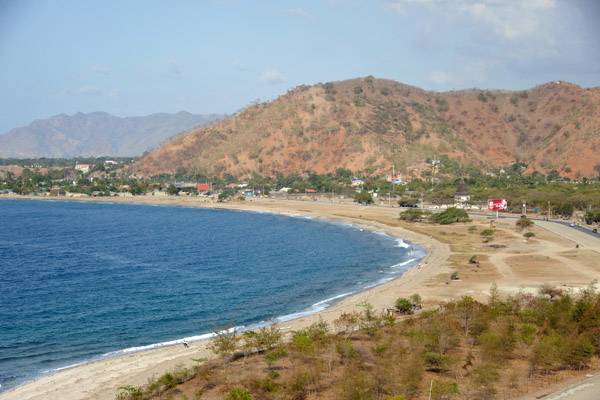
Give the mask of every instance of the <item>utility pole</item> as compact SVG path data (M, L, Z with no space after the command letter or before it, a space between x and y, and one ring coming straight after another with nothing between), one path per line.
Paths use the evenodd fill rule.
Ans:
M395 178L394 180L395 176L395 165L393 165L392 172L392 190L394 194L395 192L395 182L394 184Z
M527 216L525 215L527 215L526 212L527 214L526 207L526 201L524 198L523 203L523 215Z
M435 168L436 166L438 161L436 156L433 161L432 159L432 176L431 180L432 186L431 190L432 192L434 188L434 184Z
M549 200L548 202L548 219L549 219L551 215L550 202Z

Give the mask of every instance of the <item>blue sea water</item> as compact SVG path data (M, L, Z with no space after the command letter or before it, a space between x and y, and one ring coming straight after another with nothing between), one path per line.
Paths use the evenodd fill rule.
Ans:
M425 254L417 246L412 249L401 240L348 225L273 214L143 205L15 200L1 200L0 205L0 377L1 391L72 365L128 352L176 343L184 339L205 339L214 324L223 325L232 320L234 325L249 328L257 326L275 317L282 321L323 309L341 297L397 277Z

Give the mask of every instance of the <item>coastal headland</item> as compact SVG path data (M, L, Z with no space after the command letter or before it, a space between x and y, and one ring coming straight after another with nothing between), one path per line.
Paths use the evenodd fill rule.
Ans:
M216 203L200 197L167 197L137 196L126 198L77 199L72 201L86 201L121 202L189 207L204 207L274 213L343 222L404 239L422 247L427 254L421 261L397 279L342 300L324 311L284 323L281 327L286 332L302 329L321 319L329 324L343 312L355 311L357 304L370 303L377 310L392 306L397 298L419 293L424 300L424 308L435 309L441 304L466 295L483 302L489 298L491 286L495 284L500 294L506 295L521 292L537 292L542 284L558 286L565 290L577 290L588 285L600 275L600 240L581 233L554 229L551 223L537 221L532 230L536 236L526 239L515 227L515 219L501 219L495 222L493 242L485 242L479 232L490 227L490 219L484 216L474 218L472 223L447 225L410 224L398 220L399 208L311 201L260 199L223 203ZM215 357L207 347L207 341L192 342L189 348L180 345L166 347L109 358L66 369L13 389L0 395L1 400L26 399L114 399L119 386L139 386L179 364L192 365L195 359ZM527 398L536 398L535 390L532 391ZM553 382L557 389L565 382ZM450 279L451 274L456 272L457 280ZM478 263L469 261L476 254ZM543 390L547 393L551 390L546 386Z

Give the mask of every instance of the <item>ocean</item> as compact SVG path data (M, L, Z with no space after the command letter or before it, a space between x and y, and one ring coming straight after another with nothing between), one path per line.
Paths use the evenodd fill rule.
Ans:
M116 355L209 337L214 326L223 326L230 322L244 330L275 321L281 322L322 310L344 296L362 291L395 278L425 255L421 248L379 232L372 232L346 224L264 213L128 204L0 199L0 377L1 391L71 366Z

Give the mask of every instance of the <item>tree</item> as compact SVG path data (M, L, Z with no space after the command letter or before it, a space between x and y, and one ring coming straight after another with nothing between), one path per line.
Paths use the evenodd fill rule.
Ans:
M353 331L359 326L360 320L360 315L358 312L346 313L345 312L340 315L340 317L334 321L334 325L338 330L339 334L345 334L346 339L350 334Z
M180 166L176 168L175 179L178 180L183 180L187 175L187 171L184 166Z
M410 198L406 197L402 197L399 201L398 199L398 203L400 207L413 207L418 204L419 199Z
M395 303L396 308L400 311L402 312L406 312L412 309L414 305L412 301L406 298L398 298Z
M454 207L450 207L441 213L432 215L431 220L438 223L443 225L447 224L451 224L455 222L466 222L470 221L468 214L464 210Z
M412 222L418 221L422 220L423 216L423 214L422 210L418 209L408 209L405 211L400 213L399 216L400 220L402 220Z
M231 357L235 352L237 350L239 338L237 330L233 328L233 321L229 321L225 326L221 326L213 325L212 332L214 337L209 347L214 353L224 357Z
M525 237L528 242L529 240L529 239L535 236L536 236L534 232L526 232L523 236Z
M516 221L516 227L518 230L529 229L533 227L534 226L534 222L530 219L526 217L521 217L520 219Z
M360 192L357 197L357 202L367 204L371 204L373 201L371 194L365 191Z
M455 304L454 311L457 319L463 331L464 336L468 337L471 329L477 317L477 313L482 307L482 305L471 297L469 296L464 296L460 301Z
M562 203L555 207L554 212L556 214L561 215L564 217L568 218L572 216L574 211L574 208L572 204L568 203Z

